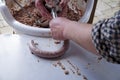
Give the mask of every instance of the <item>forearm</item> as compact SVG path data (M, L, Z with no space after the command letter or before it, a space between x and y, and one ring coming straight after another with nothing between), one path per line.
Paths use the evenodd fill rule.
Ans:
M97 53L93 43L92 42L92 37L91 33L93 25L89 24L78 23L76 22L71 22L73 23L77 26L69 27L66 28L68 29L64 29L67 31L64 31L64 34L67 38L72 40L79 44L81 46L89 51L94 52L92 53Z

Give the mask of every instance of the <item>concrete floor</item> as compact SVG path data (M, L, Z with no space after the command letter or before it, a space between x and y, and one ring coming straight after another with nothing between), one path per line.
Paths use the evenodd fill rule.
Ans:
M95 23L102 19L111 17L112 16L113 16L116 11L120 10L120 0L98 0L97 8L96 9L93 23ZM6 33L13 33L13 29L6 23L1 14L0 15L0 32L1 34Z

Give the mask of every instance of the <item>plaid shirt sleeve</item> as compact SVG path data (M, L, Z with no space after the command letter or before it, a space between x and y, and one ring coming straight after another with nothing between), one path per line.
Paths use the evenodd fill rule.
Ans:
M111 17L111 18L100 21L94 25L94 26L92 30L92 36L93 42L96 48L98 53L109 62L120 64L120 10L113 16L115 17Z

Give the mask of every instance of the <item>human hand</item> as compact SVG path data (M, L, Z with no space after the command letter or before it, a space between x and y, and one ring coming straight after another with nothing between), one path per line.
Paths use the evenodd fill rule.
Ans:
M91 33L92 35L92 30L94 25L85 23L78 22L76 21L72 21L65 18L59 17L56 18L51 20L49 24L51 29L52 36L54 39L61 40L71 40L75 42L81 46L89 51L94 52L92 53L96 53L96 50L93 44L92 40L92 36Z
M68 25L72 22L71 21L65 18L61 18L63 17L59 18L61 17L53 19L52 19L49 24L51 29L52 37L57 40L64 40L68 39L66 35L66 29L70 26Z
M58 17L59 16L65 15L67 7L67 4L69 0L56 0L60 2L56 3L55 2L54 0L35 0L35 5L36 7L39 11L42 17L44 17L48 19L51 19L52 17L49 10L47 8L51 9L53 7L57 4L58 4L57 7L57 11L59 11Z

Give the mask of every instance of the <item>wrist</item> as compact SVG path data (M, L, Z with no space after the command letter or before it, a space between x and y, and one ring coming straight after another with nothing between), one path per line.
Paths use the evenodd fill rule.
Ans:
M72 34L74 30L75 25L74 27L74 21L70 21L66 23L63 30L63 34L64 38L69 39L73 38L72 37Z

